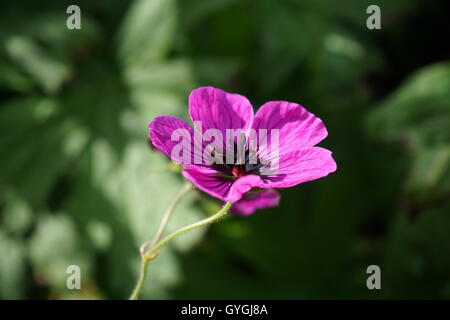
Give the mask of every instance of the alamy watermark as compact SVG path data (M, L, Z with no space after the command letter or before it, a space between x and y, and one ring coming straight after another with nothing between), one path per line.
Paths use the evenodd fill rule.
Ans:
M369 290L377 289L381 289L381 270L379 266L377 265L371 265L367 267L366 272L366 273L371 275L366 279L366 285Z
M184 128L175 129L172 133L171 141L176 142L171 151L171 160L177 163L185 165L195 164L198 165L243 165L248 172L257 168L260 174L267 175L274 173L279 167L280 156L279 145L279 129L258 129L260 130L251 129L247 132L241 129L225 129L225 138L223 130L213 129L202 130L202 121L194 121L194 132Z
M377 5L371 5L367 7L366 13L371 15L367 18L366 23L366 25L369 30L380 29L381 29L381 10L379 6Z
M67 277L66 284L67 289L72 290L76 289L79 290L81 289L81 268L77 265L71 265L67 267L66 272L66 273L70 275Z
M66 25L69 30L75 30L73 29L80 30L81 28L81 10L79 6L75 5L71 5L67 7L66 12L66 13L71 15L66 19Z

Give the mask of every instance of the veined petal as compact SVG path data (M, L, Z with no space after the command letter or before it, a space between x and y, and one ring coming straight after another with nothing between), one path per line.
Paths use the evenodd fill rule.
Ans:
M332 152L326 149L318 147L312 147L295 151L281 156L279 164L279 168L274 170L274 173L264 177L264 183L263 188L285 188L297 185L301 183L317 179L326 176L330 173L336 171L336 163L332 157Z
M184 121L178 118L169 116L157 116L148 124L149 132L149 137L152 143L157 150L163 153L175 162L184 165L189 165L194 163L194 157L193 128Z
M259 187L263 182L259 176L255 175L248 175L235 179L223 177L219 172L215 172L212 170L208 171L204 170L200 171L195 168L183 170L183 175L195 185L196 187L212 196L228 202L235 202L241 199L242 195L254 187Z
M202 126L202 133L209 129L218 129L222 133L224 143L226 140L226 129L241 129L247 137L253 121L253 108L247 98L241 95L228 93L222 90L212 87L202 87L192 91L189 97L189 111L191 118L194 123L200 121Z
M267 145L259 141L260 153L269 152L276 152L283 155L302 148L311 147L317 144L327 136L327 131L322 121L317 117L298 104L282 101L272 101L264 104L257 112L251 128L255 129L258 139L265 133L259 129L266 129L267 135L266 137ZM278 144L279 142L278 152L275 148L271 149L272 144L271 140L275 135L272 129L276 129L278 133Z
M238 201L233 204L231 208L231 212L237 215L242 215L246 216L252 214L258 209L277 207L279 203L280 199L280 195L277 191L270 189L264 189L260 190L253 190L249 191Z

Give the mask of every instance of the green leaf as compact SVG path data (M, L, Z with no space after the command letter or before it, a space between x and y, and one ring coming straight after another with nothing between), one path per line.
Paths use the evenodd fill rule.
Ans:
M85 283L90 276L91 269L89 251L82 247L76 227L71 219L65 213L58 213L55 215L45 215L39 221L30 241L30 258L38 277L46 284L60 291L67 290L66 285L68 274L66 273L67 269L70 265L76 265L80 267L81 271L81 287Z
M41 204L48 194L61 174L67 170L70 163L81 151L87 142L87 136L85 131L71 119L61 117L57 111L60 106L58 102L53 99L32 99L19 99L3 105L0 114L0 151L7 156L0 158L0 185L4 185L21 195L33 205Z
M36 42L29 38L21 36L13 36L7 39L5 45L8 53L13 61L14 61L42 87L47 93L52 94L58 90L69 75L69 67L62 61L53 56L48 52L41 48Z
M173 0L136 0L128 11L119 34L118 43L118 52L120 61L126 66L133 66L146 65L153 62L161 60L167 53L172 43L173 38L175 34L176 16L176 2Z
M21 241L17 241L16 239L9 238L0 229L0 299L25 299L24 283L26 278L26 271L25 248Z
M112 285L110 289L116 298L124 298L128 293L124 288L131 290L137 277L139 261L139 247L143 242L152 238L167 206L181 187L183 182L173 174L162 172L167 162L166 158L150 150L143 139L129 142L124 151L123 158L119 157L113 148L103 140L96 141L93 145L84 172L84 176L79 178L79 184L69 202L70 211L77 214L76 219L84 226L94 223L104 225L111 239L105 248L108 271L106 275ZM174 242L175 246L170 246L162 250L161 254L150 266L150 278L146 297L159 298L167 296L168 289L177 282L180 276L175 256L170 247L185 251L190 249L200 238L205 230L196 230L181 237ZM193 207L192 194L189 198L181 202L174 213L167 229L167 232L198 220L203 216Z
M433 65L424 68L411 76L390 96L377 106L368 119L368 125L369 133L374 137L388 141L402 142L413 148L441 143L450 143L450 104L450 63L446 62Z
M13 193L5 194L5 205L3 209L3 217L2 222L3 226L6 231L16 235L24 236L28 229L31 225L33 221L33 214L32 209L29 204L24 201L24 199Z
M425 67L411 76L390 96L383 101L372 111L367 120L368 132L374 138L390 143L398 143L407 152L411 155L411 168L406 179L405 190L415 202L434 201L446 195L450 190L450 186L448 182L450 178L450 129L450 63L446 62Z

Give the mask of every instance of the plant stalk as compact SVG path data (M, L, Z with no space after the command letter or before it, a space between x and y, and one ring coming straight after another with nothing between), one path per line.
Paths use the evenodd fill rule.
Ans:
M191 190L191 186L188 187L184 187L176 197L164 214L163 219L153 240L149 250L145 253L145 243L141 248L141 262L140 275L137 283L130 297L130 300L137 300L147 276L147 271L148 263L158 255L160 249L181 234L199 227L205 226L220 219L226 215L232 204L231 202L227 202L216 214L181 228L171 233L161 240L159 240L166 226L173 211L181 198Z

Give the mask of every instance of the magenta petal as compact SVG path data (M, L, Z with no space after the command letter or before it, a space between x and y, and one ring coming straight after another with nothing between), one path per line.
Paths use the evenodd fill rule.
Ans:
M330 173L336 171L336 164L332 156L332 152L326 149L318 147L313 147L295 151L281 156L279 165L279 169L275 170L274 174L265 177L264 188L287 188L308 181L314 180L326 176Z
M263 182L259 176L255 175L247 175L234 180L230 178L225 178L213 170L211 169L207 169L197 170L197 168L191 168L193 169L184 170L182 174L196 186L196 187L212 196L228 202L234 202L239 200L245 192L249 191L253 187L259 187Z
M271 129L279 129L279 153L284 154L307 147L311 147L323 140L327 135L327 131L322 121L317 117L298 104L282 101L272 101L264 104L257 112L254 119L252 127L258 132L259 129L267 129L267 142L270 146L271 134Z
M252 214L258 209L277 207L280 200L280 196L278 192L274 190L270 189L265 189L261 190L252 190L248 192L238 201L233 204L231 208L231 212L237 215L243 215L247 216Z
M215 172L206 172L193 169L189 169L182 172L185 178L192 182L197 188L207 193L212 196L220 199L226 201L225 199L231 184L231 181L225 179L220 176Z
M239 200L243 195L245 193L254 187L259 187L262 185L263 181L260 176L251 174L252 175L249 175L243 176L235 180L234 181L231 187L226 200L227 201L231 202L235 202Z
M253 108L247 98L238 94L231 94L219 89L212 87L202 87L192 91L189 97L189 112L193 122L201 121L202 127L202 133L209 129L217 129L221 131L223 136L225 142L227 129L242 129L247 135L251 127L253 119Z
M180 158L178 157L172 157L172 149L181 142L182 146L189 152L189 162L187 164L193 163L193 136L193 128L184 121L175 117L167 116L157 116L148 124L149 132L149 137L152 143L157 150L163 153L172 160L178 163L185 164ZM172 136L176 130L181 130L177 132L185 132L186 136L177 138L179 139L172 142Z

